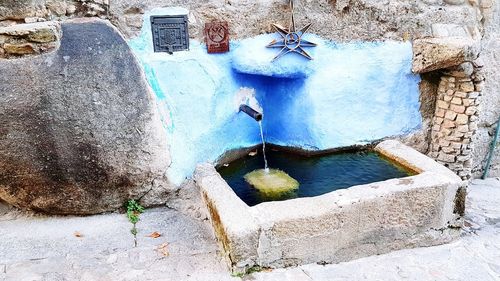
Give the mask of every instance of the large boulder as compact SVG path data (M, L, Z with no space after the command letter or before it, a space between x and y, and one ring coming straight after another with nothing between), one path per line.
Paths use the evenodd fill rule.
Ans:
M28 58L0 60L0 156L0 199L19 207L56 214L91 214L118 209L128 198L141 199L144 205L163 203L174 188L164 174L170 164L166 135L154 99L141 68L125 41L113 26L104 20L88 19L63 23L61 44L57 51Z

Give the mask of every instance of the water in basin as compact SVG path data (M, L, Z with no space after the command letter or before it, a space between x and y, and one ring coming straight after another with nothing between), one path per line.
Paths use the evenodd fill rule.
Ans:
M262 169L265 164L260 149L259 154L252 156L246 156L230 163L227 167L222 167L217 170L240 198L249 206L253 206L262 202L284 200L301 197L309 197L321 195L332 191L358 185L387 180L388 179L405 177L413 174L408 170L391 162L375 152L366 150L350 152L346 152L315 156L305 156L285 151L271 149L266 151L267 160L270 168L279 169L298 181L299 188L279 194L260 192L245 180L245 175L255 170Z

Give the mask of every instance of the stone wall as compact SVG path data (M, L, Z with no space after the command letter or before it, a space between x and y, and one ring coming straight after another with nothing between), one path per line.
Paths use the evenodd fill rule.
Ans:
M480 55L484 65L482 72L485 78L483 93L480 99L478 129L473 138L472 154L473 164L473 173L474 177L481 177L493 137L497 122L500 115L500 16L500 0L486 1L481 1L484 26L484 35L482 39L482 51ZM500 176L500 146L497 145L489 176Z
M27 55L39 54L54 50L59 46L60 34L60 25L56 22L42 22L40 23L24 24L5 27L0 27L0 58L15 58Z
M477 128L477 111L479 103L478 98L482 89L482 77L477 71L482 65L478 58L480 51L480 29L474 29L452 24L432 24L432 31L433 37L418 39L413 42L413 64L412 71L423 74L422 91L421 95L427 97L431 96L435 97L434 104L426 104L429 111L432 107L433 115L428 115L432 120L429 124L430 128L428 138L429 145L427 154L454 171L464 179L469 179L471 175L471 168L472 164L471 155L472 138ZM436 83L436 87L431 86Z
M429 155L458 174L464 180L471 178L472 162L471 147L472 137L477 129L479 97L481 93L481 89L483 80L481 74L475 74L471 76L463 72L451 72L443 75L440 80L436 105L435 115L433 121L431 136L430 152Z
M40 22L57 19L65 19L73 17L89 17L96 16L104 18L108 15L109 4L109 0L3 0L0 4L0 26L7 26L20 23L27 23Z
M430 145L428 154L453 170L464 179L479 177L483 174L486 161L500 113L500 83L497 76L500 71L500 1L482 1L476 6L481 13L481 23L478 27L481 32L480 48L474 41L478 41L478 37L467 28L455 25L433 25L433 38L420 40L413 46L417 48L416 55L421 51L429 55L421 65L414 70L420 71L425 68L422 72L431 71L440 77L439 90L435 90L438 98L435 109L435 114L431 123ZM489 176L500 176L500 151L497 144ZM455 44L441 42L451 40L461 42L458 48L448 49ZM433 44L419 45L423 40ZM429 84L424 75L424 84ZM467 62L457 67L459 62ZM468 93L463 88L474 91ZM428 47L432 50L421 50ZM450 65L456 65L450 69Z
M313 22L310 32L319 35L324 38L342 42L349 42L354 40L373 41L379 41L387 39L410 39L431 36L431 23L447 23L473 27L477 26L481 18L477 2L462 0L454 1L432 0L400 1L358 0L295 0L296 21L299 26L304 25L309 22ZM287 27L289 18L288 0L268 0L264 1L246 0L235 0L231 1L221 0L198 1L194 0L172 0L167 2L160 0L115 0L110 3L109 15L112 21L122 32L126 37L133 37L139 34L142 23L142 15L152 8L178 6L189 9L190 36L201 41L203 37L202 30L205 22L215 19L228 20L233 39L246 38L269 32L274 32L270 23L278 22Z

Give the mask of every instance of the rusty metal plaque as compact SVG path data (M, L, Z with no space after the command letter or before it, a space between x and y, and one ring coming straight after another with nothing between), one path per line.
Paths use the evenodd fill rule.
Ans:
M213 21L215 22L206 23L205 26L205 32L204 30L206 41L207 49L208 53L223 53L229 51L229 32L228 23L225 21Z
M155 52L166 52L171 54L174 52L188 50L189 46L188 20L187 15L176 15L172 16L150 16L151 23L153 42Z

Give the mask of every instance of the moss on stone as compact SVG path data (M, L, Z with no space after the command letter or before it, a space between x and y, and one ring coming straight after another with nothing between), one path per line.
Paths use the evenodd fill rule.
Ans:
M57 31L47 28L43 28L45 29L40 29L33 32L29 35L28 34L28 39L33 42L40 43L47 43L57 41L57 38L55 32Z
M267 171L263 169L258 169L260 170L255 170L245 175L244 177L247 182L262 193L269 194L278 194L286 192L297 189L299 186L299 182L291 177L283 171L276 169L270 169Z

